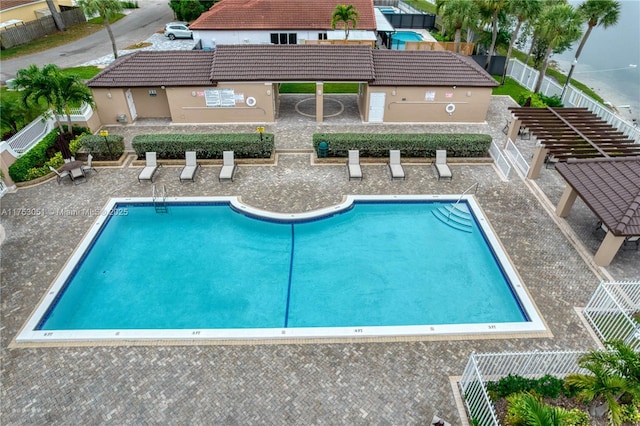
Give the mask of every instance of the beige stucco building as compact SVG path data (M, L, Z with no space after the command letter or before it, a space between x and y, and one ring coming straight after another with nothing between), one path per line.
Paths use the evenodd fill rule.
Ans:
M174 123L274 122L278 119L279 85L285 82L315 82L316 121L323 121L324 84L330 82L350 82L358 84L357 102L362 122L369 123L481 122L485 121L492 90L498 83L471 59L447 51L411 51L375 50L363 45L221 45L214 51L195 51L139 52L122 57L87 83L93 92L100 120L103 124L130 123L140 118L168 118Z

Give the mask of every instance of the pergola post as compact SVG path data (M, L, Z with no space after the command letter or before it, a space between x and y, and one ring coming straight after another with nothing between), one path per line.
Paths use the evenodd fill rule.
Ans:
M608 231L604 239L600 245L594 257L594 261L596 265L601 266L606 266L610 265L610 264L625 240L625 236L616 236L611 233L611 231Z
M567 185L561 197L556 209L556 215L563 218L567 217L577 197L578 193L574 188L569 185Z
M515 142L519 133L519 131L521 124L521 120L516 119L518 118L513 118L509 124L505 141L505 147L509 138L510 140Z
M323 122L323 104L324 106L323 99L323 82L316 82L316 121L319 122Z
M529 171L527 178L534 179L538 178L546 157L549 151L548 149L541 145L536 148Z

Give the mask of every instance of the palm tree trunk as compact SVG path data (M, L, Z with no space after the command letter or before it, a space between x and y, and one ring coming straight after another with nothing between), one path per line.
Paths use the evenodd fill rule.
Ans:
M60 14L56 8L53 2L53 0L46 0L46 2L49 8L52 17L56 26L59 31L66 31L66 28Z
M570 83L573 72L580 56L583 48L589 36L593 26L589 25L586 31L576 52L574 61L571 66L564 86L561 94L561 98L563 97L567 87Z
M114 53L114 59L118 59L118 53L114 36L108 19L107 17L103 16L103 21L106 28L111 41L113 53Z
M460 54L461 34L461 29L459 28L457 28L455 34L454 41L455 43L456 53Z
M537 94L540 90L543 80L545 76L546 69L548 66L548 60L550 56L552 49L551 47L548 47L545 53L545 54L539 76L534 89L533 92Z
M513 46L518 35L522 22L521 20L518 20L516 27L511 37L511 38L507 54L506 56L505 65L502 75L501 84L504 85L506 77L507 70Z
M497 12L493 14L492 35L492 39L490 47L485 65L485 70L488 70L491 62L491 59L493 55L497 38L498 29L497 26L497 21L498 17Z

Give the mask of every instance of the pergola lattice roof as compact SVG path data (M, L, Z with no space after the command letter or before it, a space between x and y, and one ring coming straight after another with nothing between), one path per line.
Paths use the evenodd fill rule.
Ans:
M510 107L509 109L517 119L521 121L521 126L526 127L549 152L560 161L564 161L569 158L591 158L602 157L607 158L625 156L635 156L640 155L640 146L586 108L552 108Z

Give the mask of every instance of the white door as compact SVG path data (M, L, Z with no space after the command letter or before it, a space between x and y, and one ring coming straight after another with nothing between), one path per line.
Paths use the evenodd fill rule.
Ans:
M383 122L384 117L385 99L386 94L383 92L370 92L369 109L369 122Z
M132 122L136 120L137 116L137 112L135 106L132 95L130 90L127 90L125 93L126 98L130 112Z

